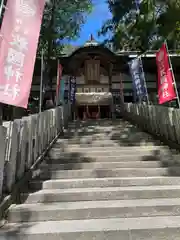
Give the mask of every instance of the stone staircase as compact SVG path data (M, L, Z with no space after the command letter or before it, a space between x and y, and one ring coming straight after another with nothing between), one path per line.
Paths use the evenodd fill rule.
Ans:
M180 240L180 177L169 176L168 166L163 167L162 163L157 156L158 149L163 148L147 134L140 132L134 127L128 123L120 120L117 121L99 120L100 121L76 122L70 125L69 131L65 133L64 137L58 140L50 151L44 162L40 165L38 170L34 173L34 177L27 188L21 195L21 204L12 205L8 211L7 216L7 223L0 231L0 240L74 240L154 240Z

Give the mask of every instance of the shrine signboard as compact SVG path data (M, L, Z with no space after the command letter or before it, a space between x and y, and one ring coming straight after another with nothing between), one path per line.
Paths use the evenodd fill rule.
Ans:
M77 93L96 93L105 92L109 92L109 88L107 87L78 87L77 89Z

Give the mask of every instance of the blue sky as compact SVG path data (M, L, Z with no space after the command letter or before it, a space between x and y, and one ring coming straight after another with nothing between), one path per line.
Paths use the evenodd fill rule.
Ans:
M108 5L106 4L105 0L94 0L94 5L92 13L87 17L87 20L85 24L82 28L80 35L80 38L75 41L72 42L73 45L82 45L86 42L85 41L89 40L91 33L92 33L94 37L97 41L101 41L105 38L101 37L98 37L97 33L103 24L103 22L111 17L110 13L108 9Z

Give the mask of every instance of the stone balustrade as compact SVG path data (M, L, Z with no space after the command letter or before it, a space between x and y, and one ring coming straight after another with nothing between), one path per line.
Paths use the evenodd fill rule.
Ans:
M178 146L180 143L180 109L165 107L166 106L154 105L141 104L125 103L123 109L123 113L124 117L125 117L137 124L146 131L154 135L158 136L162 139L165 140L170 141L177 144Z
M33 168L36 163L43 153L54 139L63 131L63 127L64 123L68 121L68 111L65 112L62 107L56 107L58 108L48 110L41 113L28 116L21 119L17 119L12 122L4 122L0 129L0 190L0 196L2 201L2 196L6 195L12 192L15 185L24 175L29 170Z

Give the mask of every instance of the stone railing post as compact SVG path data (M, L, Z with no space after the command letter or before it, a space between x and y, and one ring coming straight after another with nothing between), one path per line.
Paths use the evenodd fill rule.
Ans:
M48 110L41 113L28 116L21 119L17 119L12 122L5 122L4 126L0 126L0 155L1 159L0 164L0 198L2 198L3 191L6 194L11 192L16 182L24 176L25 172L29 171L35 162L36 164L40 156L43 156L43 152L47 149L50 144L60 133L64 129L62 115L63 117L63 111L62 107L56 107L58 108ZM68 113L65 120L68 121Z
M1 126L0 127L0 160L1 158L0 165L0 197L2 197L3 184L4 176L4 172L5 158L6 142L6 135L7 131L5 127Z
M171 141L175 143L180 144L180 109L170 108L158 105L136 104L130 103L126 103L128 104L124 104L124 117L131 121L135 122L138 125L146 131L155 135L161 137L165 140Z

